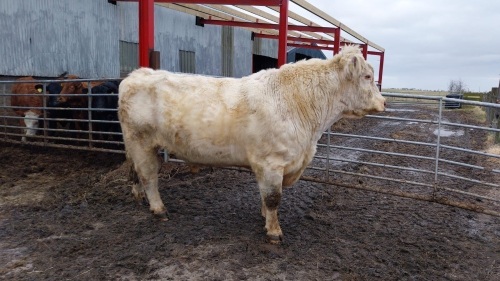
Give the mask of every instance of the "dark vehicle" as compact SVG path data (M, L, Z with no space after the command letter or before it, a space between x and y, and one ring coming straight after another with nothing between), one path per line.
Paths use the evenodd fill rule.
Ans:
M454 101L445 101L444 106L445 108L450 109L460 108L462 107L462 103ZM451 93L447 95L446 94L446 98L463 99L464 94L455 93Z

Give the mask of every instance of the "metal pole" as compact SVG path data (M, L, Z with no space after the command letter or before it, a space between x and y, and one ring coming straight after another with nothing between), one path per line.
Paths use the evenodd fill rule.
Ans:
M439 105L438 124L437 138L436 149L435 170L435 184L437 183L438 177L439 158L440 152L440 143L441 129L442 113L443 101L441 98L439 101Z
M139 0L139 65L142 67L150 67L149 57L150 51L154 50L154 0Z
M378 85L379 83L379 90L382 90L382 84L383 70L384 62L385 52L381 52L380 55L379 72Z
M338 54L340 50L340 27L339 27L335 30L334 35L334 55Z
M281 0L280 7L279 30L278 54L278 68L283 65L287 63L287 46L288 24L288 1L290 0Z
M366 60L367 60L368 46L368 44L363 44L362 46L362 50L363 56L365 59Z
M500 122L499 118L496 118L496 115L494 119L492 122L492 127L496 129L499 129L500 125L499 127L499 120ZM496 144L500 143L500 132L495 132L494 143ZM497 108L496 110L498 110Z
M6 113L6 109L4 108L1 110L3 111L3 115L4 131L4 139L7 139L7 128ZM6 88L6 84L3 84L3 106L7 106Z
M87 86L88 92L87 90L88 100L88 120L89 128L88 126L89 142L89 147L92 148L93 148L93 139L92 134L93 136L92 118L92 93L91 82L88 82Z
M48 142L47 135L47 127L48 129L47 122L48 124L47 115L47 101L46 88L47 84L45 83L43 83L43 90L42 94L43 106L43 117L44 125L43 127L44 143L46 143Z
M328 181L330 180L329 176L330 172L329 168L330 168L330 156L331 148L330 150L331 143L331 139L330 141L331 135L331 127L329 127L327 131L327 150L326 167L326 180Z

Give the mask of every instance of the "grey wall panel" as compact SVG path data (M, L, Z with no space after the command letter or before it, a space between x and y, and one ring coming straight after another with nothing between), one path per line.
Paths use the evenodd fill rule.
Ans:
M161 52L161 68L173 71L180 71L179 62L178 51L182 50L195 52L196 70L197 74L216 75L222 75L221 38L221 27L207 25L204 27L196 26L194 16L171 10L160 7L156 7L155 12L155 48Z
M234 28L234 46L233 73L234 77L241 77L246 76L252 73L252 51L253 41L251 41L251 33L249 30L238 28Z
M190 51L195 52L196 66L196 72L199 74L216 75L222 75L221 38L221 28L218 26L209 26L201 27L195 25L195 17L190 15L155 5L155 50L160 51L160 59L161 69L178 72L180 73L179 50ZM120 36L120 40L131 42L138 42L138 3L118 3L120 10L120 21L121 25Z
M73 0L60 1L56 0L2 0L0 7L0 34L3 38L0 50L0 74L5 75L25 76L26 75L55 76L65 71L84 77L94 78L101 77L117 77L119 73L118 32L116 20L117 7L101 0L89 0L85 1Z
M222 58L222 75L226 77L233 77L234 75L234 27L226 26L222 26L222 36L221 40L222 44L221 54Z
M113 5L104 0L0 0L0 34L2 39L0 43L0 75L17 76L56 76L65 71L84 77L92 78L107 77L120 77L120 41L138 43L138 4L122 2ZM196 72L200 74L215 75L222 75L222 30L220 26L207 25L204 27L196 26L194 16L175 11L155 5L155 49L160 51L161 69L180 71L179 50L195 52ZM250 74L252 61L252 44L249 31L235 27L234 39L233 76L238 77ZM261 50L264 55L276 57L276 42L264 40Z
M256 38L256 44L258 45L253 47L254 54L271 57L277 59L278 57L278 40L274 39L258 38Z
M117 23L119 28L119 39L123 41L129 42L133 42L138 43L138 4L130 2L117 2L118 10L118 19Z

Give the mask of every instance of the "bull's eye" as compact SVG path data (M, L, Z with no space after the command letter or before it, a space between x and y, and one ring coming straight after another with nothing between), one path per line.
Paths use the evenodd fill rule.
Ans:
M365 75L364 78L368 80L371 80L371 75Z

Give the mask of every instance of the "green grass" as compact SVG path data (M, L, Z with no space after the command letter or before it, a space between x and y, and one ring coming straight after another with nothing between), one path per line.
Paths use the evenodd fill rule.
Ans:
M481 102L482 101L483 95L478 93L465 93L464 95L464 99L467 100L476 101Z

